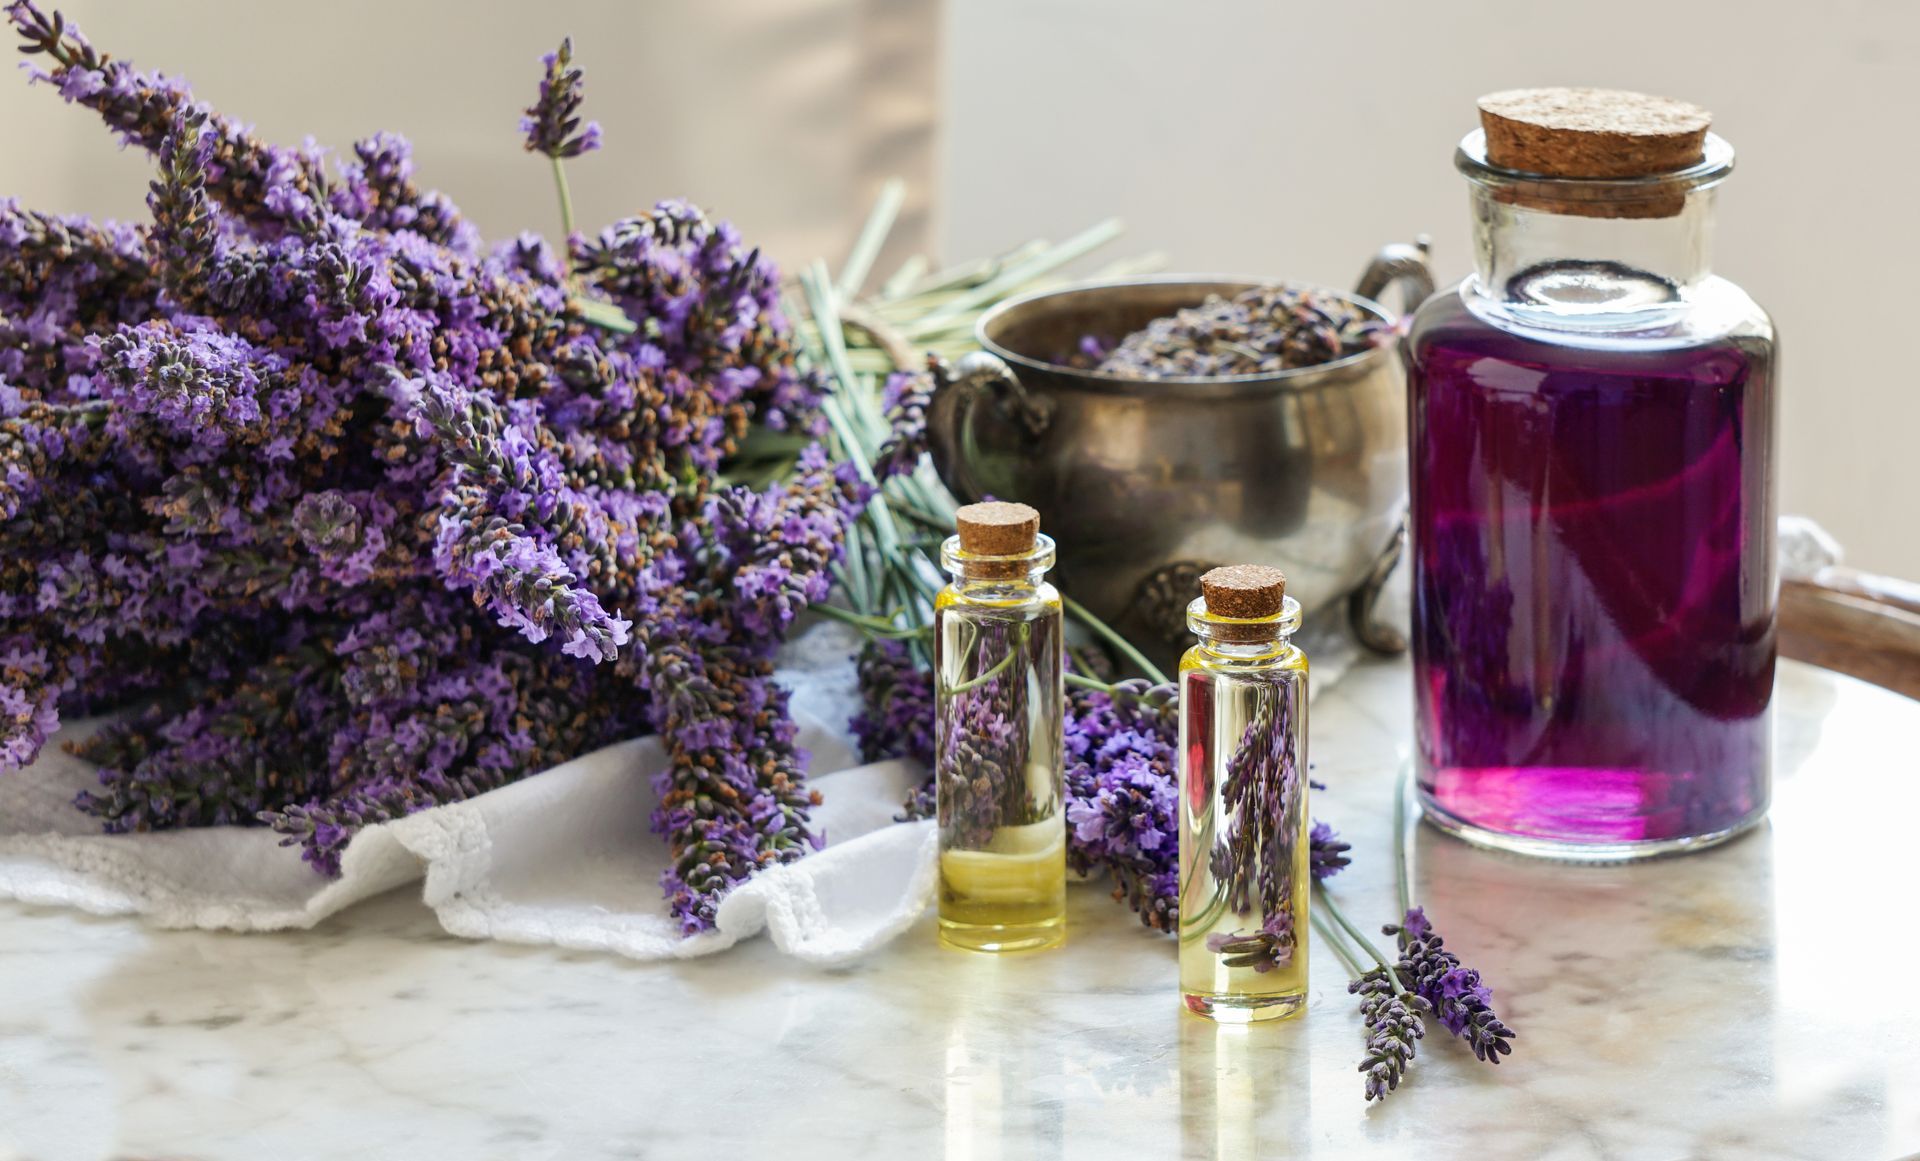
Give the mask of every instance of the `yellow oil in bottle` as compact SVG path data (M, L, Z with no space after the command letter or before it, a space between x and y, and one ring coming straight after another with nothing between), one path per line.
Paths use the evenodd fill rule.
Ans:
M945 944L976 951L1015 951L1056 945L1064 939L1066 865L1061 602L1051 585L957 584L943 591L936 603L936 781L941 845L938 896L939 930Z

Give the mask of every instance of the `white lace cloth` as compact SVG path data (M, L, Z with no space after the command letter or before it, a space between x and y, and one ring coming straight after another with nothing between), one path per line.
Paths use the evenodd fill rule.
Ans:
M844 727L856 699L848 655L857 642L836 625L822 624L802 635L783 654L782 678L792 689L803 736L824 802L813 817L830 844L814 856L758 875L723 901L716 930L687 940L667 913L657 883L667 864L665 843L648 829L655 798L648 778L665 762L662 747L652 737L620 743L477 798L367 828L347 847L339 879L322 879L270 831L233 827L111 837L72 806L74 794L95 782L94 768L50 744L34 766L0 778L0 898L71 907L102 915L140 915L159 926L261 931L309 927L346 906L415 880L449 933L474 938L607 951L642 959L703 956L766 929L781 948L809 961L836 962L884 942L913 921L932 894L935 839L929 823L895 824L891 819L921 772L903 761L858 766ZM98 724L83 721L62 732L62 742Z
M270 832L255 828L213 828L110 837L71 805L75 794L95 782L94 769L51 744L33 766L0 778L0 898L75 908L102 915L138 915L159 926L262 931L308 927L361 900L414 881L448 932L463 937L613 952L642 960L708 955L765 930L782 950L809 962L842 963L879 946L913 923L932 897L937 848L931 823L896 824L891 820L922 771L903 761L859 766L844 725L858 704L850 656L858 640L838 623L818 623L785 647L781 669L824 802L812 816L828 846L805 859L761 873L723 900L715 931L684 939L666 910L657 882L667 863L665 844L647 825L655 800L649 783L665 757L654 738L623 742L483 796L364 829L348 846L340 879L323 879ZM1358 658L1333 608L1308 622L1300 638L1314 665L1312 691L1323 692ZM1800 572L1838 559L1829 539L1812 523L1782 521L1782 554ZM1383 617L1405 623L1403 576L1383 601ZM59 741L95 724L74 723Z

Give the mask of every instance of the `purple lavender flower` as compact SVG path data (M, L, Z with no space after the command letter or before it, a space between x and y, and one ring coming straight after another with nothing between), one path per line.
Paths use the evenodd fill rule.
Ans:
M818 795L804 786L805 754L793 745L797 730L787 712L787 693L771 681L773 649L802 608L826 595L828 569L837 561L847 525L859 514L858 496L816 449L802 455L798 478L760 494L737 488L712 499L699 522L681 528L677 551L654 561L635 635L639 684L653 695L649 716L670 746L671 765L655 779L660 798L652 826L668 838L674 861L661 880L671 908L688 933L711 927L720 896L761 867L797 859L823 841L807 824ZM731 604L714 598L729 592L739 595Z
M1400 989L1386 967L1378 967L1350 982L1348 991L1361 997L1361 1012L1367 1036L1367 1053L1358 1069L1366 1075L1366 1100L1381 1100L1397 1088L1414 1059L1425 1030L1422 1014L1429 1006L1422 997Z
M597 122L589 122L582 128L577 114L583 101L584 78L582 71L573 65L570 37L563 40L557 51L542 56L546 70L541 80L536 102L527 109L521 123L527 151L542 153L557 160L574 157L598 149L600 144L600 128Z
M586 327L574 316L559 254L530 237L488 251L446 201L416 187L407 143L384 134L361 141L331 181L317 146L275 147L193 101L185 87L99 53L62 18L17 0L6 13L58 92L160 159L149 230L35 213L0 199L0 771L33 761L61 714L149 704L78 748L102 773L80 804L112 831L257 822L274 827L320 871L334 874L360 827L483 792L648 727L663 732L673 759L656 821L676 859L664 887L689 930L709 924L720 894L758 869L814 847L803 762L770 657L801 611L827 594L833 560L867 493L810 452L790 480L761 493L721 487L716 473L750 424L819 431L820 378L800 368L775 269L731 229L678 202L612 228L586 249L585 280L643 325L630 337ZM592 144L572 123L579 75L557 58L544 94L566 156Z
M1444 948L1443 940L1432 928L1421 907L1408 910L1402 925L1386 925L1384 932L1396 936L1401 954L1395 970L1401 982L1425 1001L1451 1034L1467 1041L1478 1059L1494 1064L1512 1051L1510 1041L1518 1035L1498 1018L1491 1006L1492 994L1476 970L1462 966L1458 957Z
M1350 844L1339 840L1337 833L1329 824L1315 821L1310 830L1310 866L1313 879L1323 881L1333 876L1350 864L1350 860L1346 853L1351 849Z
M877 477L883 480L900 475L909 475L916 469L927 449L926 414L934 392L951 382L952 376L947 364L936 356L929 356L927 370L918 372L896 371L883 384L882 404L890 423L890 436L874 461L873 469Z
M865 762L874 762L896 757L905 757L931 767L933 759L933 708L931 671L916 666L908 648L898 640L874 639L863 645L856 664L862 708L849 723Z
M19 50L30 56L45 56L53 67L47 71L32 69L32 79L53 85L65 101L93 109L127 143L158 154L192 97L186 87L171 77L137 72L127 61L101 53L58 10L48 17L30 0L12 0L5 12L24 42ZM292 224L287 218L309 219L315 208L314 197L328 185L317 149L289 150L263 144L238 122L210 114L205 131L210 139L207 192L226 209L272 235ZM373 215L369 229L411 228L425 240L471 255L478 237L442 195L391 186L388 199L365 200Z
M205 185L205 174L214 141L205 131L206 111L186 105L158 153L161 176L151 183L148 204L155 221L149 240L168 292L183 305L199 304L208 268L219 254L219 229Z
M1171 932L1177 925L1177 743L1176 692L1171 685L1155 686L1137 680L1120 683L1115 694L1076 688L1069 690L1065 734L1069 866L1083 875L1105 870L1114 878L1114 898L1126 901L1148 927Z
M1266 917L1259 929L1251 932L1217 932L1208 936L1204 943L1208 950L1221 956L1223 966L1230 968L1251 967L1260 974L1288 966L1292 961L1296 941L1291 910L1282 910Z

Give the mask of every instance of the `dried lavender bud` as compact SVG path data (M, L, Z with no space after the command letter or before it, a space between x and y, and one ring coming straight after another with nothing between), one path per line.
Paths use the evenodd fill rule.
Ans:
M1322 364L1365 351L1385 336L1388 324L1343 297L1310 289L1270 285L1251 288L1229 300L1212 294L1199 305L1153 321L1111 345L1101 336L1086 336L1063 363L1129 379L1192 378L1262 374Z
M1427 1001L1419 996L1399 989L1386 967L1377 967L1349 983L1348 992L1362 997L1360 1006L1367 1037L1366 1054L1358 1069L1366 1075L1366 1100L1383 1100L1404 1078L1416 1055L1419 1040L1424 1037L1425 1026L1421 1013L1428 1009Z
M1310 866L1314 880L1324 880L1333 876L1351 863L1346 853L1351 849L1350 844L1340 841L1334 829L1328 824L1315 821L1310 832Z
M564 39L557 51L541 57L547 69L540 82L537 101L526 110L521 127L526 136L525 149L557 159L570 158L598 149L600 144L600 129L597 122L587 122L583 130L577 115L583 100L584 77L581 70L573 66L570 36Z
M329 490L310 494L301 498L294 510L295 529L303 544L315 554L337 558L359 546L362 532L360 513L351 501L339 491Z
M1509 1041L1518 1035L1498 1019L1490 1004L1492 994L1476 970L1462 966L1457 956L1444 949L1442 938L1433 931L1421 907L1409 910L1402 925L1386 925L1383 932L1396 936L1401 953L1395 970L1400 981L1423 998L1451 1034L1467 1041L1478 1059L1494 1064L1513 1050Z

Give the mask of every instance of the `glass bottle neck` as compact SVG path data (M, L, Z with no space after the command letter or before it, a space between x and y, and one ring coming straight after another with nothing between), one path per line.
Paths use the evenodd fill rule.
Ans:
M993 601L1016 601L1037 596L1044 582L1044 570L1036 570L1022 576L1010 577L987 577L957 574L951 577L948 587L956 593L969 599Z
M1197 647L1209 662L1241 668L1252 668L1283 663L1296 654L1290 640L1301 624L1301 608L1293 596L1283 598L1282 612L1272 617L1248 620L1218 616L1209 611L1203 598L1195 599L1188 607L1188 627L1199 638Z
M971 596L1018 599L1021 595L1032 595L1044 582L1044 575L1056 562L1055 542L1044 534L1038 534L1033 548L1029 552L1008 556L983 555L965 552L957 535L948 537L942 544L942 566L952 579L950 587Z
M1600 217L1563 213L1515 203L1499 187L1477 186L1472 190L1476 273L1467 289L1473 306L1529 325L1557 329L1636 329L1667 324L1688 308L1695 289L1709 276L1714 189L1708 187L1686 192L1677 213L1663 217Z
M1262 642L1254 643L1236 643L1202 639L1198 646L1210 664L1226 665L1244 669L1279 665L1291 658L1296 651L1291 642L1291 633Z

